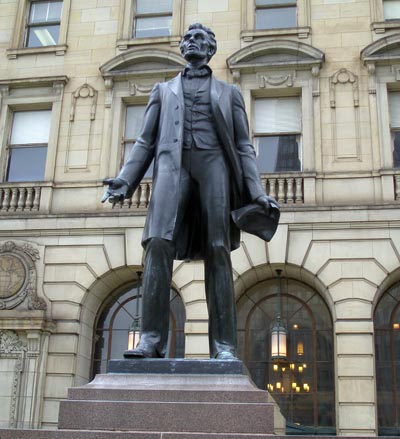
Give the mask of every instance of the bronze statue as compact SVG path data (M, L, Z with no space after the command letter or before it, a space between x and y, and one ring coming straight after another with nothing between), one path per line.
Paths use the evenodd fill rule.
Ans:
M169 297L174 259L187 260L204 259L206 296L209 314L209 342L211 359L236 360L236 315L230 251L240 246L240 232L231 219L231 212L252 202L258 204L267 216L276 204L262 189L256 162L254 149L249 139L248 123L242 96L236 87L216 79L207 64L216 51L217 46L214 33L202 24L192 24L180 43L180 50L187 63L184 71L168 82L156 84L151 93L145 114L141 133L118 176L104 181L109 187L102 200L117 203L132 195L154 158L153 188L142 241L145 251L141 338L137 347L125 353L125 357L165 357L169 320Z

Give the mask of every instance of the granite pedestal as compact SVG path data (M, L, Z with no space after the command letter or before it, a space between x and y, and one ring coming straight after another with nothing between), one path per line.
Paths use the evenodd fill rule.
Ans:
M188 438L253 439L267 437L273 434L273 404L267 402L268 393L258 389L252 383L242 362L238 361L204 360L129 359L110 361L107 374L97 375L92 382L82 387L69 389L68 399L60 403L59 428L69 430L96 431L142 432L143 438L152 437L147 435L158 434L164 438L173 437L184 439Z

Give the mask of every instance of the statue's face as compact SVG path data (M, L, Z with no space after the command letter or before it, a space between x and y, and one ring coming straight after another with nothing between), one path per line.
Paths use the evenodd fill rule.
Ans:
M181 51L183 56L187 61L203 59L206 63L210 54L210 49L211 49L207 32L201 29L192 29L185 34L181 43Z

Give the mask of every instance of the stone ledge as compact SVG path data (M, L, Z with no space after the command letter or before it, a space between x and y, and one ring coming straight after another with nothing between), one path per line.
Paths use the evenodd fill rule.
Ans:
M242 361L206 360L177 359L173 360L169 359L158 359L142 359L110 360L108 363L108 368L107 372L113 374L185 374L189 375L198 374L209 374L216 375L221 374L225 375L242 374L248 374L247 370Z

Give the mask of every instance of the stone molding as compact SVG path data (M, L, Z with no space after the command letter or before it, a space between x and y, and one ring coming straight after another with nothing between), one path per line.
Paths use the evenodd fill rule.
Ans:
M8 354L18 352L18 353L27 351L27 345L26 341L22 340L14 331L8 330L0 330L0 354Z

